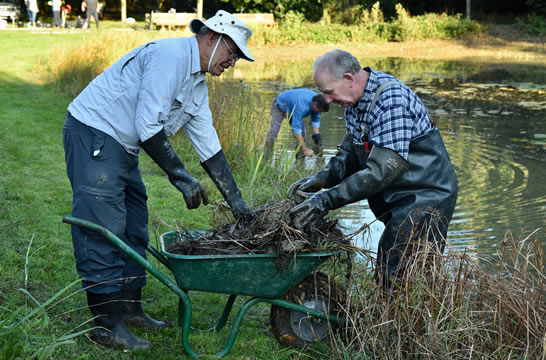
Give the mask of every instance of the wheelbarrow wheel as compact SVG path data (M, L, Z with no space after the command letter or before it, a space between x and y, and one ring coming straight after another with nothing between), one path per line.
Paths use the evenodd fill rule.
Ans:
M306 347L314 342L321 341L327 338L330 332L335 333L339 325L334 322L330 322L326 320L317 318L276 305L272 305L270 315L272 331L279 342L286 345L299 348ZM283 299L327 314L338 314L342 307L345 292L339 287L338 283L326 274L321 272L317 272L308 276L283 296Z

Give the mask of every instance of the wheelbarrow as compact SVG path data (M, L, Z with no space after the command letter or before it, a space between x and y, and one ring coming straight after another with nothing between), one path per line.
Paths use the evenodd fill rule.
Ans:
M63 222L85 228L100 233L138 263L179 297L178 318L181 327L182 343L186 353L193 358L199 357L188 342L191 329L192 306L188 291L196 291L229 294L221 316L215 326L207 330L218 331L225 326L235 300L238 295L250 296L238 312L224 347L215 357L221 357L229 353L235 341L245 313L253 306L259 303L271 303L271 321L276 336L279 341L293 345L301 346L326 337L331 326L343 322L330 302L330 291L323 288L331 283L323 273L315 272L318 266L332 256L339 254L340 250L331 252L298 254L291 257L281 269L277 266L277 254L209 255L181 255L169 253L167 250L174 241L186 241L203 235L207 230L174 231L165 233L160 236L160 251L148 244L147 251L173 273L176 283L172 280L124 242L107 229L89 221L69 216L63 216ZM317 278L321 283L322 292L317 290Z

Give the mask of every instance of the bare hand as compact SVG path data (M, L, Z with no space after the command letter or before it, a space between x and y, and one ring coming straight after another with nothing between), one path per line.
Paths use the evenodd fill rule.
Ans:
M314 156L314 154L313 150L312 150L308 148L304 149L303 148L303 152L306 157L310 157Z

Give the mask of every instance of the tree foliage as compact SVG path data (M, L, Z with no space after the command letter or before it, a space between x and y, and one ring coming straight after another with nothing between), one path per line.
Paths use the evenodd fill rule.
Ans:
M204 0L204 17L211 17L217 10L222 9L235 13L239 12L250 13L273 13L277 19L281 20L290 12L301 14L308 22L315 22L349 24L356 24L362 20L362 12L371 10L376 0ZM486 19L495 18L512 19L532 14L542 17L546 16L546 2L542 0L526 0L522 2L504 0L492 1L479 1L473 0L471 12L474 19ZM380 0L379 7L387 21L397 17L396 5L400 4L412 16L423 15L430 13L445 13L449 15L464 14L466 2L462 0ZM128 15L137 18L150 11L167 11L174 8L178 12L196 12L197 0L127 0ZM111 17L115 18L119 16L120 6L120 0L102 0L105 5L105 12ZM81 0L64 0L64 4L71 4L75 16L80 13ZM46 0L38 0L40 9L47 13L51 12ZM24 0L19 0L22 5Z

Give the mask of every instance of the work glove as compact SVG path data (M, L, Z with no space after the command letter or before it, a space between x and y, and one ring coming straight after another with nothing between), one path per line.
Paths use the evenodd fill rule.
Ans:
M315 144L313 147L313 152L314 150L315 155L319 157L323 155L323 147L321 139L321 135L319 132L318 134L314 134L313 133L312 138Z
M289 188L287 193L287 197L299 203L309 197L304 195L306 193L313 193L318 191L322 189L326 185L327 179L320 176L318 176L320 172L315 176L303 178L292 184Z
M300 229L308 229L309 227L316 226L316 222L325 216L330 210L334 210L351 203L359 201L369 197L383 190L392 184L404 174L410 167L410 163L394 151L390 149L374 146L371 151L367 160L365 169L357 172L344 180L338 185L321 193L312 195L309 199L291 209L289 213L293 220L293 224Z
M300 192L315 192L325 188L329 188L338 184L344 179L359 170L358 160L354 151L353 146L352 136L347 134L342 143L338 146L338 150L335 156L330 159L326 168L318 172L313 177L303 178L291 185L286 196L296 201L299 199L295 195Z
M200 206L202 200L204 205L208 205L208 197L202 185L193 177L188 173L179 157L170 143L163 129L147 140L139 144L144 150L158 165L167 175L170 182L182 193L188 209L194 209Z
M210 177L230 207L233 215L236 219L242 218L246 222L250 221L252 217L248 206L242 198L239 188L238 188L224 154L222 150L221 150L209 159L201 163L202 166Z
M313 194L309 199L294 207L288 212L292 220L292 224L297 228L303 230L307 230L315 226L319 220L321 220L328 212L331 208L331 204L325 192L321 193Z

